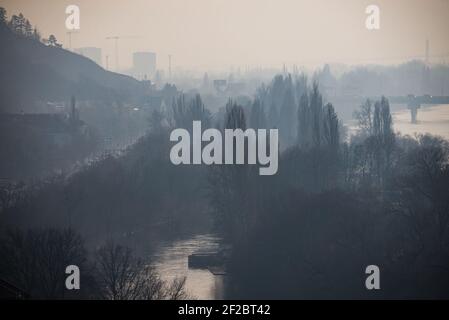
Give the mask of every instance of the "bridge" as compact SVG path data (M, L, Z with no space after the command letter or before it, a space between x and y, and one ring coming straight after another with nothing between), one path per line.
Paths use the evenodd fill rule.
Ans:
M417 96L410 94L406 96L398 96L388 97L390 103L402 104L406 104L411 113L411 123L417 123L417 119L418 109L420 109L422 105L432 105L445 104L449 104L449 96L433 96L429 95Z

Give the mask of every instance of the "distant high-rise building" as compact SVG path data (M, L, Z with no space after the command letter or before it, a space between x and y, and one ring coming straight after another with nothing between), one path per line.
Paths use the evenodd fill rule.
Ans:
M156 69L156 53L150 52L135 52L133 55L133 72L134 76L138 79L148 79L154 76Z
M75 49L75 52L81 55L90 59L96 63L100 66L102 66L102 52L101 48L91 47L85 47L81 48Z

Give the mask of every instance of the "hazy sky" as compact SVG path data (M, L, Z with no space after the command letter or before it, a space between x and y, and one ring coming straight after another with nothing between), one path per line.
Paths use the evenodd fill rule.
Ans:
M9 15L21 12L47 36L52 32L67 48L68 38L65 28L65 7L70 4L79 5L81 12L81 30L72 36L72 47L95 46L103 48L103 56L109 55L110 67L114 68L114 46L112 41L107 41L104 37L116 35L140 37L124 39L119 42L120 67L130 66L132 51L155 51L158 55L158 68L166 70L169 52L173 55L173 66L188 68L227 68L231 66L280 66L284 63L302 65L328 62L361 63L375 62L382 63L395 63L406 57L424 54L426 37L430 42L430 55L449 54L449 0L234 0L35 0L0 0L0 5L7 9ZM369 32L365 27L365 8L370 4L380 5L381 30ZM444 58L434 58L439 62Z

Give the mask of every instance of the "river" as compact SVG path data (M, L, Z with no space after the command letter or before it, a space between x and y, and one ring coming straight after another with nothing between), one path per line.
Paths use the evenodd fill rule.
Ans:
M445 105L422 106L418 111L417 123L411 123L411 119L410 110L404 105L393 105L391 106L394 129L395 132L399 132L404 135L411 135L429 133L434 135L438 135L448 140L449 140L449 105L445 104ZM354 133L356 129L356 125L354 120L352 120L347 123L350 135Z
M152 255L153 264L157 271L161 276L163 280L170 281L177 277L181 277L186 276L186 290L191 297L198 299L211 300L223 298L223 276L214 275L207 269L188 269L188 256L193 253L198 252L217 252L220 247L221 239L213 234L199 234L186 239L172 241L168 241L161 243Z
M411 121L410 111L405 108L396 111L392 113L394 124L394 129L404 134L413 135L416 133L429 133L441 136L449 140L449 105L435 105L433 106L423 106L418 110L417 123L413 124Z

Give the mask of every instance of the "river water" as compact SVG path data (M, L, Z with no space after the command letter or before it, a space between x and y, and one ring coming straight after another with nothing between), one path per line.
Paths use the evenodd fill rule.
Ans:
M411 123L411 119L410 110L404 105L392 105L392 114L394 129L395 132L399 132L404 135L411 135L429 133L434 135L438 135L448 140L449 140L449 105L445 104L445 105L422 106L418 111L417 123ZM356 124L354 120L348 122L349 133L352 134L356 131Z
M432 106L422 106L418 111L417 123L412 125L411 120L410 111L407 109L401 109L392 113L394 124L394 129L404 134L413 135L416 133L429 133L441 136L449 140L449 105L436 105Z
M181 277L186 276L186 289L189 295L196 299L201 299L210 300L223 298L223 276L215 276L207 269L188 269L188 256L193 253L198 252L217 252L220 247L221 239L213 234L199 234L186 239L165 242L160 245L152 256L152 260L157 272L160 274L163 280L170 281L177 277Z

